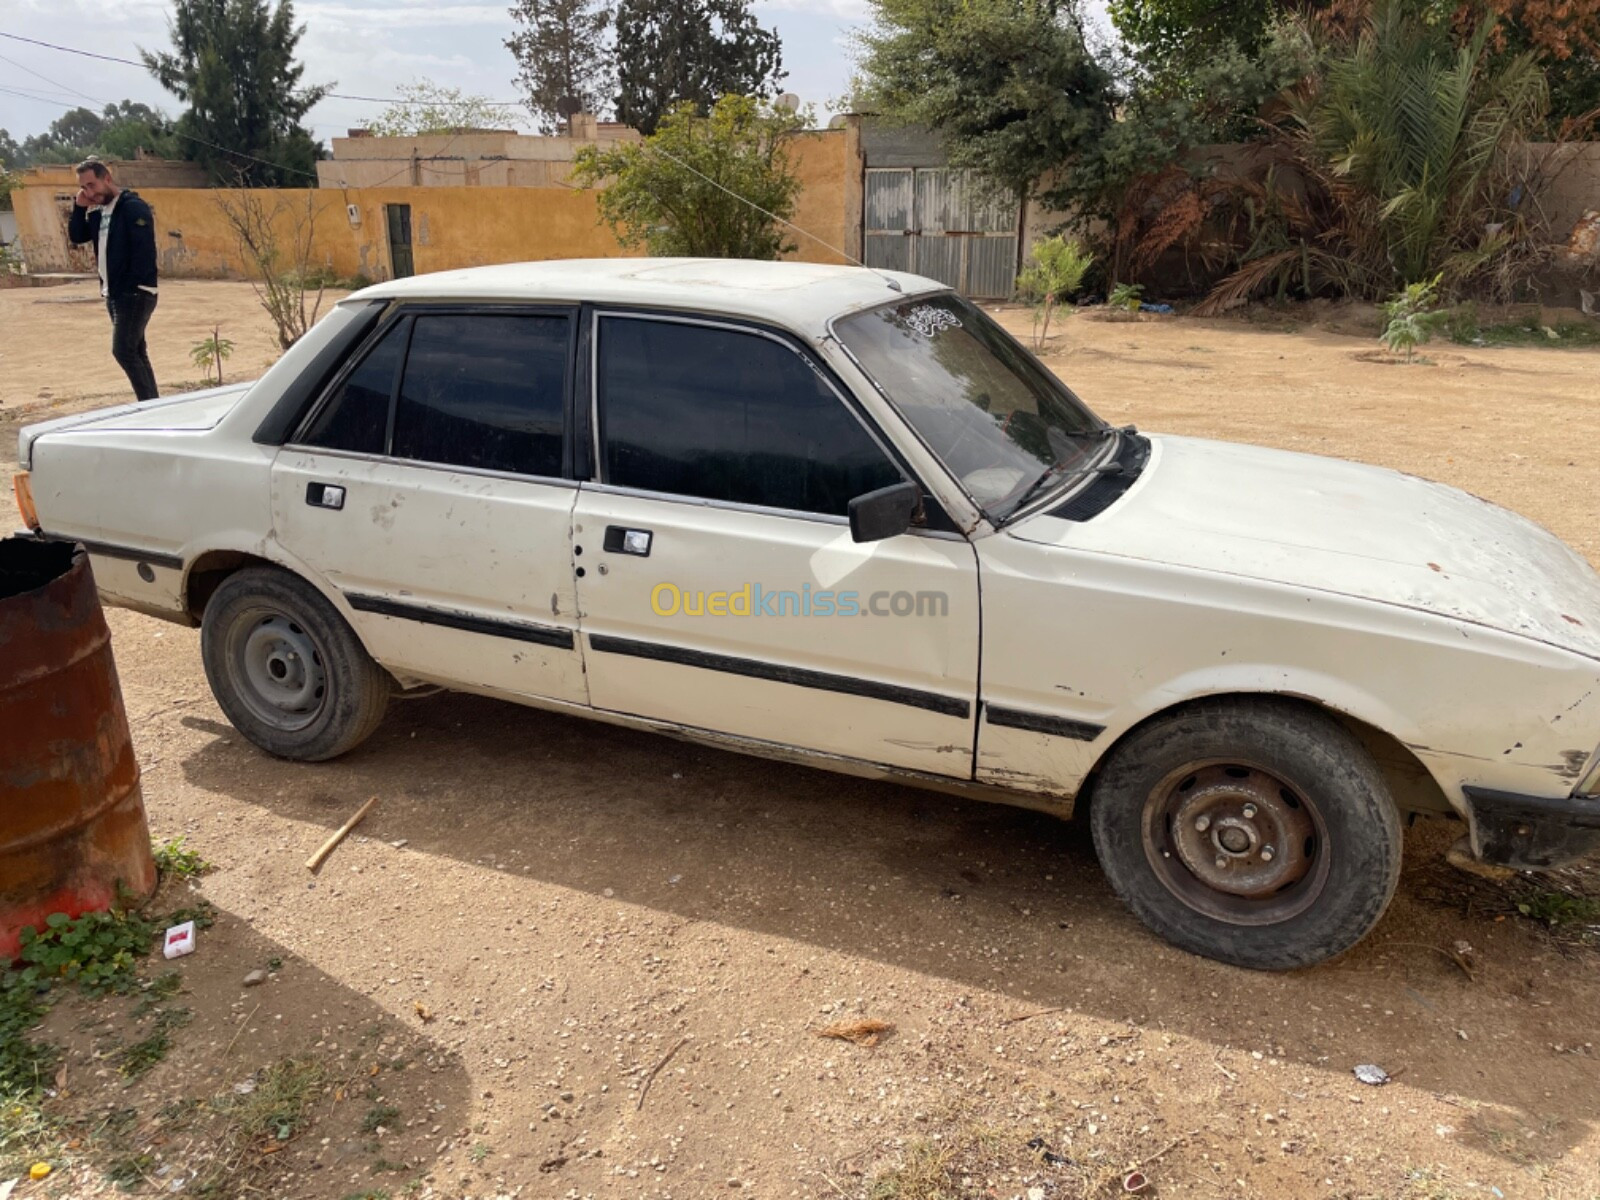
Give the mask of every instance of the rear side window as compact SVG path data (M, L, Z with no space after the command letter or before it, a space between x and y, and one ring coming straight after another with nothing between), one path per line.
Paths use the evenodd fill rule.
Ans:
M606 483L656 492L818 514L845 515L852 498L901 481L902 474L818 372L794 350L770 338L737 330L647 319L609 317L602 320L599 342L598 383Z
M391 454L397 458L539 476L561 475L570 324L566 315L427 314L417 316L395 409Z
M562 474L570 321L564 314L506 313L423 314L397 321L366 354L312 419L300 442L322 448L391 456L423 462L541 476Z
M401 321L394 324L353 370L315 416L300 442L322 448L372 454L383 454L391 395L400 362L404 354L408 322Z

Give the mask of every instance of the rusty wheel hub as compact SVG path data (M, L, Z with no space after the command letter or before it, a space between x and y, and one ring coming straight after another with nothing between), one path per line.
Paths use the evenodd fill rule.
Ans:
M1316 811L1304 795L1269 771L1241 763L1197 764L1171 774L1154 789L1147 804L1144 828L1147 856L1166 886L1194 909L1235 923L1262 924L1283 920L1303 910L1319 892L1327 870Z

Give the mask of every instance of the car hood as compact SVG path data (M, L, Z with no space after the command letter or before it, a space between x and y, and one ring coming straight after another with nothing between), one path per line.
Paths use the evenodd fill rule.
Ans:
M1075 522L1042 512L1011 526L1012 535L1028 540L1314 589L1415 609L1520 635L1600 659L1600 576L1570 547L1532 521L1454 488L1386 469L1338 460L1242 445L1165 436L1153 438L1149 466L1122 498L1087 521Z
M31 447L40 436L66 432L116 430L202 431L215 427L249 389L252 383L242 383L181 394L152 401L134 402L70 415L24 427L19 434L18 461L26 467L31 461Z

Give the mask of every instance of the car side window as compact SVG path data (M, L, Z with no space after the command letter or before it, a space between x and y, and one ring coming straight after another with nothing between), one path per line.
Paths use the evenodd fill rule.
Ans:
M304 444L322 448L380 455L384 451L390 402L398 367L405 351L408 322L398 321L392 325L346 377L335 393L324 403L298 441Z
M567 315L491 313L417 315L396 403L390 454L396 458L538 476L561 475L570 327Z
M605 483L650 491L810 513L844 516L853 497L902 481L903 475L819 373L794 350L772 338L732 329L642 318L606 317L600 325L597 372Z

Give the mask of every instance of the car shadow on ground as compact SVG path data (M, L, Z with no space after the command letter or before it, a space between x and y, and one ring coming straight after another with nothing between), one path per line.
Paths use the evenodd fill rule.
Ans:
M193 954L145 968L153 984L123 996L65 992L35 1036L62 1049L47 1110L66 1144L47 1150L55 1195L110 1195L110 1189L227 1196L347 1197L381 1187L398 1189L432 1170L441 1130L453 1138L471 1119L471 1080L461 1057L288 947L260 934L228 909L210 905ZM157 912L188 901L179 887L157 898ZM243 985L251 971L266 977L260 984Z
M1356 1063L1378 1063L1413 1088L1526 1114L1565 1149L1583 1138L1600 1102L1600 1076L1589 1057L1552 1051L1600 1041L1600 985L1593 957L1565 960L1526 926L1460 913L1420 898L1406 878L1388 915L1366 941L1332 965L1277 975L1235 969L1176 950L1147 932L1114 896L1098 868L1085 826L1044 815L761 760L471 696L448 693L396 704L372 740L334 764L304 765L273 761L222 724L189 716L183 724L217 735L182 764L191 783L291 818L336 827L369 794L383 799L362 832L424 851L702 921L793 939L1011 997L1019 1015L1062 1006L1114 1022L1132 1022L1285 1061L1347 1080ZM1408 834L1407 875L1434 861L1460 828L1441 821ZM1471 979L1448 953L1459 939L1471 942L1476 965Z

